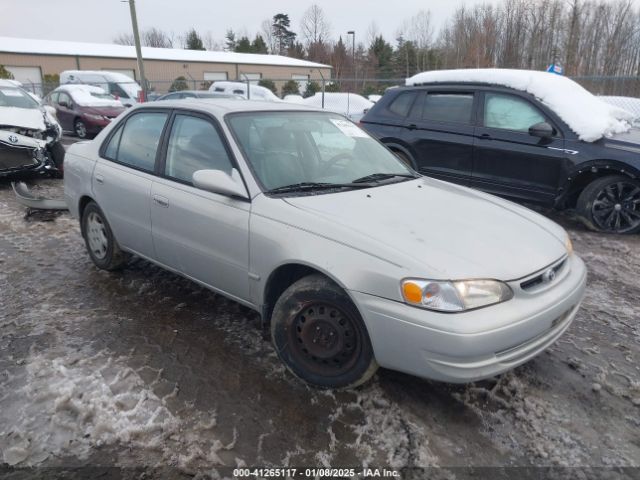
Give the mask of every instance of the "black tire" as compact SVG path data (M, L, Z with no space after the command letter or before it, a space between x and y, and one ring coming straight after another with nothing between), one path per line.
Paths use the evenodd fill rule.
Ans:
M281 360L293 374L311 385L322 388L344 388L355 387L365 382L374 374L378 367L367 331L361 316L352 301L340 287L322 275L312 274L299 280L286 289L275 304L271 320L271 332L273 344Z
M587 227L593 231L624 234L631 234L640 231L640 182L631 178L620 175L612 175L599 178L591 182L580 194L577 201L577 212L580 218Z
M74 121L74 132L76 136L82 139L84 139L88 138L88 136L87 129L85 123L79 118Z
M412 160L408 155L403 152L394 150L393 153L397 156L399 160L405 164L405 165L413 170L416 170L416 168L413 161Z
M50 157L53 163L56 168L56 170L52 173L54 177L63 178L65 149L61 142L57 141L48 147Z
M87 250L93 262L98 268L111 271L122 268L126 263L128 255L119 248L111 229L103 213L96 203L92 201L86 205L83 211L81 223L81 229ZM104 248L98 248L97 245L103 236L105 241Z

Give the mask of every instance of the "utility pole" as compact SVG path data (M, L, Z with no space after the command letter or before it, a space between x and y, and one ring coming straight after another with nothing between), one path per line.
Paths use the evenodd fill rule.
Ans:
M130 8L131 19L133 32L136 51L137 59L138 72L140 79L142 90L143 96L142 101L146 101L147 91L147 86L143 62L137 21L137 17L135 7L135 0L128 0Z
M352 30L347 32L348 35L352 35L352 53L354 81L354 94L357 87L357 70L355 52L355 31Z

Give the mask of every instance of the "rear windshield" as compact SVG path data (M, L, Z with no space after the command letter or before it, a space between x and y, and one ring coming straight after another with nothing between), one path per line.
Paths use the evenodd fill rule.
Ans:
M33 99L30 95L20 88L14 87L0 87L0 107L13 107L35 109L39 107L38 102Z

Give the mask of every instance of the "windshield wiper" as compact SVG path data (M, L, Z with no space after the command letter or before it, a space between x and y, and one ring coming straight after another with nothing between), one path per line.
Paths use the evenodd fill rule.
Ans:
M368 182L384 180L396 177L409 178L419 178L416 175L408 173L374 173L354 180L351 182L356 184Z
M277 187L269 190L266 192L272 194L275 193L283 193L296 192L342 188L367 188L373 186L372 184L368 184L363 181L363 182L354 185L353 183L332 183L310 182L303 182Z

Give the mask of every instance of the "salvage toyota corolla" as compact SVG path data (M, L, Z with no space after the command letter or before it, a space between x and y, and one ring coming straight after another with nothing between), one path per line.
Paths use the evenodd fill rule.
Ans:
M379 366L447 382L467 382L493 376L526 362L554 343L572 322L585 292L586 270L562 227L527 209L489 195L418 175L406 167L391 152L344 117L302 106L257 102L185 100L146 104L132 108L90 142L75 144L66 152L65 199L72 214L80 219L81 229L91 260L100 268L110 270L123 267L129 254L140 256L258 311L270 326L275 350L289 369L305 381L321 387L348 387L365 382Z

